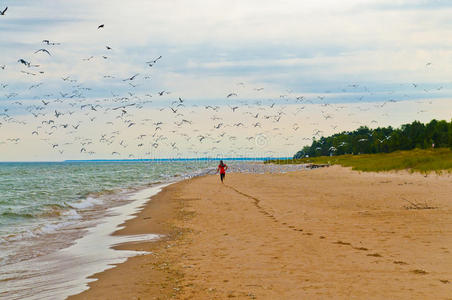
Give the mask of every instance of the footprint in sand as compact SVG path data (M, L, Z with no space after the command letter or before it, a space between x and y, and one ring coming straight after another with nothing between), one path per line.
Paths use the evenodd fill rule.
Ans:
M362 247L354 247L354 249L364 251L368 251L368 248Z
M392 263L396 264L403 265L408 265L408 263L401 261L395 261Z
M351 243L345 242L339 240L339 241L334 242L334 244L345 245L351 246Z
M420 269L417 269L410 271L415 274L423 275L428 274L428 272L424 270Z
M381 257L383 256L377 253L372 253L374 254L367 254L367 256L376 257Z

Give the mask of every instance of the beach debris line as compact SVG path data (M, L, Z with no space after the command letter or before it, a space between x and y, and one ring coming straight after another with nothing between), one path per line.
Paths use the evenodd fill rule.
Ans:
M329 164L320 164L308 163L310 164L306 164L306 168L312 169L319 168L328 167L331 165Z

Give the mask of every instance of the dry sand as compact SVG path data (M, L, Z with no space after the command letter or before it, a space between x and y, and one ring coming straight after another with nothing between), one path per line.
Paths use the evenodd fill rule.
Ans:
M228 174L224 186L216 176L199 177L169 186L151 200L139 215L126 223L126 228L116 234L163 233L168 236L159 242L122 245L124 249L149 250L152 254L132 258L117 267L95 275L99 280L91 284L90 289L70 299L264 299L452 299L452 175L443 176L400 173L362 173L336 166L334 167L280 174Z

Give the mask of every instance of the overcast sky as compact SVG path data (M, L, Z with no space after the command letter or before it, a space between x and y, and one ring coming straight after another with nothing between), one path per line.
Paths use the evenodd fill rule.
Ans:
M85 1L31 1L1 1L0 10L9 7L0 20L0 110L3 114L0 127L0 145L6 153L13 153L18 146L7 141L15 136L19 120L34 125L54 117L56 107L65 115L71 101L84 104L98 104L111 109L118 105L117 101L105 101L117 97L129 97L133 102L149 97L142 109L168 109L174 99L183 98L186 106L218 105L243 106L253 101L275 105L318 104L319 120L321 124L321 105L330 104L384 103L388 101L404 101L415 107L415 102L442 99L441 107L446 106L446 114L438 115L432 111L427 118L452 118L452 105L447 115L447 105L452 89L452 26L452 3L448 1L350 1L268 1L264 0L230 1L201 0L183 1ZM397 112L387 121L395 126L406 120L420 119L418 114L401 118ZM46 114L36 119L31 113L42 100L51 102L40 111ZM302 143L293 139L291 149L297 150ZM102 158L113 151L97 149ZM179 145L180 155L188 155L185 146ZM151 68L147 62L162 56ZM31 63L29 67L19 63L19 58ZM261 130L271 136L272 126ZM45 45L42 40L48 40L58 45ZM305 103L296 102L296 97L304 97ZM218 121L204 121L207 127ZM51 55L35 50L47 49ZM72 124L78 122L76 110ZM91 126L103 127L94 121ZM137 74L134 80L124 80ZM238 94L227 99L230 93Z

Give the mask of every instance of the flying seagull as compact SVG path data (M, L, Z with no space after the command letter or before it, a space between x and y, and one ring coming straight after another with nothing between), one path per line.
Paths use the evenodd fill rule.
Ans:
M163 57L160 55L160 56L153 60L146 62L146 64L147 64L151 67L159 60Z
M123 81L129 81L130 80L131 81L135 79L139 74L138 72L137 74L136 74L129 78L123 79Z
M51 42L48 40L43 40L42 43L44 43L48 45L60 45L60 43Z
M98 26L98 29L103 28L104 28L104 24L102 24Z
M18 62L23 64L28 67L30 67L30 62L28 62L23 59L19 59Z
M0 15L5 15L6 10L7 12L8 7L7 7L2 11L0 11Z
M22 73L29 75L35 76L37 74L34 73L21 70Z
M46 53L50 56L51 56L50 52L48 50L44 49L40 49L34 52L34 54L35 54L39 52L43 52Z

